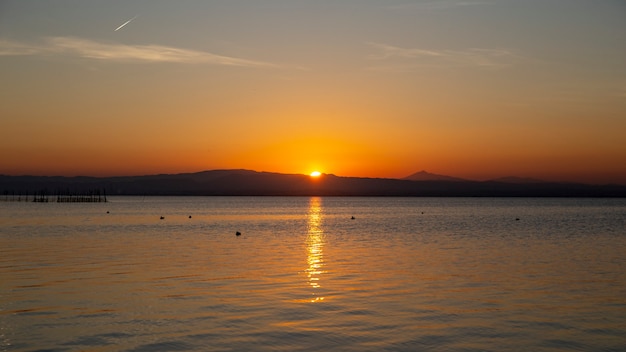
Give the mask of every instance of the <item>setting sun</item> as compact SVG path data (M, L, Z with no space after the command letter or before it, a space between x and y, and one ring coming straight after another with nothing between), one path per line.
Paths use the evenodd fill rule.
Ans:
M321 172L317 171L314 171L310 173L310 176L313 177L317 177L321 176Z

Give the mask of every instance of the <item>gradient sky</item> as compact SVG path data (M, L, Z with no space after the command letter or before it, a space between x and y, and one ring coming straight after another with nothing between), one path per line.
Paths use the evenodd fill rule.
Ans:
M512 175L550 180L626 183L626 2L619 0L314 0L225 0L221 1L105 0L54 0L46 1L0 0L0 174L75 175L130 175L189 172L213 169L239 168L286 173L309 173L314 170L345 176L403 177L420 170L479 180Z

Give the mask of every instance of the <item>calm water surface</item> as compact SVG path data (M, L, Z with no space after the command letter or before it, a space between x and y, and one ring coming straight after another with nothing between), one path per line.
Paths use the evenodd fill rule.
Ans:
M626 351L626 199L528 199L228 197L115 197L108 203L91 204L0 202L0 351L516 351Z

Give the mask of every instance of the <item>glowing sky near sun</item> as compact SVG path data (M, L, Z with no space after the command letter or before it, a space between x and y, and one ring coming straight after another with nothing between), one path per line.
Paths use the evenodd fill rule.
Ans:
M119 2L97 1L28 1L6 0L0 2L0 174L79 175L125 175L190 172L212 169L243 168L264 171L309 174L314 171L347 176L402 177L421 170L473 179L485 179L512 175L552 180L626 183L626 2L611 0L499 0L463 1L451 0L191 1L138 0Z

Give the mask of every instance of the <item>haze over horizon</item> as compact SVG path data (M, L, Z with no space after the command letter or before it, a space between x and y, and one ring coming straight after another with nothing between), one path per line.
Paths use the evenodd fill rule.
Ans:
M54 0L46 2L0 1L0 115L3 133L0 143L0 175L115 176L194 172L219 169L245 169L282 173L308 174L313 171L344 176L402 178L420 170L472 180L484 180L512 176L558 181L626 184L626 46L626 2L611 0L540 0L316 1L196 1L139 0L119 2Z
M166 176L183 176L194 175L201 176L205 174L219 173L236 177L242 175L265 175L286 176L309 176L312 182L317 182L320 177L324 178L330 176L334 178L350 179L389 180L426 181L438 181L467 184L469 183L496 182L508 184L558 184L562 185L571 184L576 184L592 186L626 186L626 183L612 182L602 183L578 181L550 180L546 180L520 176L501 176L484 179L477 179L461 178L450 175L444 175L430 172L423 170L407 175L399 177L374 177L354 175L338 175L331 173L322 173L318 171L311 172L310 174L302 173L282 173L266 170L256 170L237 168L239 169L217 169L175 173L158 173L130 175L131 174L121 175L96 176L90 175L40 175L32 174L10 175L0 174L0 177L9 176L7 177L17 179L28 178L63 178L66 182L75 178L87 178L107 180L115 179L119 178L124 179L129 178L136 179Z

